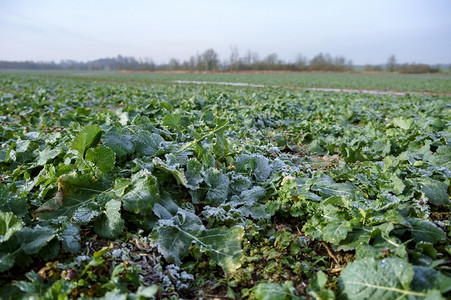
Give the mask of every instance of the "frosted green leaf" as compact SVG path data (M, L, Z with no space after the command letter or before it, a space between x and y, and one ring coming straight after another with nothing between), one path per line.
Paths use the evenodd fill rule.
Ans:
M124 221L121 217L120 211L121 209L121 202L117 200L111 200L105 204L105 212L95 221L94 225L94 229L101 237L108 238L112 238L116 237L121 234L124 228Z
M257 203L266 196L266 191L263 187L259 186L255 186L249 190L243 191L240 195L241 200L248 205L253 205L251 204Z
M451 146L449 145L444 145L439 147L438 147L436 151L433 156L429 157L428 156L428 160L437 166L448 168L450 171L451 169Z
M371 239L371 232L370 230L358 229L353 229L352 231L347 233L347 235L345 239L340 241L339 245L336 250L341 250L348 251L353 250L360 245L364 245L369 243Z
M293 281L287 281L283 284L275 283L261 283L256 286L253 291L253 296L258 300L285 300L289 299L293 300L302 299L294 294L295 290L293 286Z
M393 119L393 123L395 126L405 130L411 129L410 128L413 123L413 119L409 118L399 117Z
M275 211L268 207L264 204L258 203L254 203L250 205L244 205L240 207L237 209L241 214L243 216L249 217L256 220L263 219L268 219L273 215L274 215Z
M397 195L401 194L404 190L406 186L403 182L397 175L393 175L391 178L392 183L393 187L393 192Z
M236 174L238 175L233 175L231 179L230 186L231 191L235 193L240 193L245 190L246 190L252 185L252 181L247 177L240 174Z
M3 272L13 267L14 266L15 258L11 253L0 253L0 272Z
M366 257L372 257L382 259L388 256L388 255L403 258L407 258L407 254L406 245L401 242L398 238L392 237L388 238L384 238L380 236L375 237L371 244L369 243L362 243L357 246L356 249L355 259L357 260L362 259Z
M150 133L145 131L141 131L133 136L133 142L135 146L136 153L143 156L147 156L154 157L158 154L164 152L160 149L164 139L159 135L154 133Z
M30 145L30 141L28 140L20 140L20 139L16 141L16 153L23 153L27 151Z
M188 184L183 171L178 168L178 165L169 165L161 160L159 157L152 159L156 169L157 168L163 170L173 175L173 176L176 180L178 184L188 187Z
M87 149L85 159L93 164L95 168L99 169L101 172L105 173L109 172L113 170L115 165L116 156L113 150L104 146L98 146L98 147Z
M187 187L194 190L199 188L199 184L203 181L202 170L202 164L198 161L193 158L188 160L187 169L185 173L186 180L187 184Z
M179 209L176 215L170 219L163 219L159 221L159 226L155 229L158 236L157 241L159 252L168 260L180 264L182 259L189 254L189 249L194 241L197 240L201 233L205 228L198 216L190 212Z
M414 270L413 266L403 259L397 258L389 258L379 261L372 258L366 258L361 260L355 261L347 265L341 273L339 280L339 284L342 294L345 299L401 299L408 296L426 297L426 293L411 291L410 286L414 277Z
M211 168L206 171L204 179L209 188L207 193L206 198L207 205L218 205L225 202L227 198L229 190L229 180L228 176L220 172L219 170Z
M123 134L121 129L117 128L112 128L102 135L102 140L103 144L111 149L116 153L117 157L122 157L126 155L131 154L135 151L135 147L132 141L132 137L127 134Z
M271 173L272 169L267 158L261 155L253 154L254 155L246 154L242 154L236 158L236 167L239 172L247 172L253 175L257 181L263 181L267 179Z
M445 205L449 202L448 187L446 183L435 180L428 177L423 177L417 180L421 186L421 190L429 200L429 202L435 205Z
M21 245L21 249L27 254L34 254L38 252L42 248L45 246L56 236L54 231L50 228L37 225L35 228L31 228L25 227L21 231L17 232L17 240Z
M224 137L223 132L216 134L216 141L213 147L213 153L214 153L216 157L221 158L225 157L229 152L229 143L227 139L227 138Z
M415 242L425 242L436 243L446 239L446 235L444 231L438 227L433 223L424 220L418 219L408 219L408 221L412 227L411 232L412 230L412 236Z
M253 159L251 163L253 166L253 174L255 177L257 181L263 181L267 179L271 173L271 167L269 164L269 160L265 157L261 155L256 155Z
M168 126L169 128L174 129L179 132L183 131L182 130L181 125L181 116L180 114L168 113L170 114L166 114L163 119L163 124L164 126Z
M147 214L151 212L153 204L160 199L159 190L155 178L144 171L140 171L140 172L133 174L131 179L132 181L132 185L130 189L123 195L121 199L124 204L124 209L136 213L140 213Z
M86 203L74 211L73 216L73 221L77 223L77 224L86 225L92 220L100 214L99 206L92 203Z
M150 298L155 297L159 289L159 286L157 285L152 285L150 286L145 287L143 286L139 286L138 290L136 292L136 297L137 295L138 299L141 299L141 297L148 298Z
M166 219L168 220L172 218L172 215L170 211L165 207L158 203L155 203L153 207L153 213L160 219Z
M189 249L194 242L199 246L200 250L209 254L212 260L222 267L225 272L233 272L240 267L242 254L241 245L241 240L244 233L242 227L205 229L200 218L191 212L185 210L179 209L176 215L168 219L160 219L159 224L155 231L157 237L156 242L160 252L167 260L180 264L182 259L189 254ZM167 218L170 214L160 205L156 205L158 216Z
M120 177L115 179L114 185L113 189L116 196L119 197L123 196L127 188L132 185L132 181L129 179Z
M58 191L54 198L51 199L46 202L33 213L36 218L44 219L55 218L61 216L65 216L72 217L75 211L89 205L94 201L96 196L106 190L105 186L99 180L88 174L81 174L76 172L61 176L58 179Z
M426 291L432 289L436 289L440 292L444 294L451 291L451 278L434 269L430 267L422 266L414 266L415 275L414 275L412 287L416 291Z
M323 175L319 178L315 179L314 183L311 189L319 192L323 197L323 198L327 198L333 196L340 196L345 197L352 198L358 190L357 187L350 183L337 183L332 180L329 176Z
M89 125L84 127L72 143L71 149L77 150L79 155L84 157L86 150L89 148L96 146L100 140L102 133L102 131L98 126L94 125Z
M210 256L212 260L216 262L226 273L230 273L236 271L241 265L242 252L241 247L241 241L245 231L240 227L236 226L231 228L215 228L207 230L198 238L196 242L200 247L202 251L206 251Z
M81 239L78 226L69 222L65 222L63 226L63 230L61 235L62 241L62 245L63 247L67 252L76 253L80 251L80 243Z
M53 159L59 155L62 151L63 149L60 147L53 148L47 147L45 149L39 152L39 155L36 162L36 165L40 165L41 166L45 165L48 161Z
M350 222L346 221L342 221L340 222L332 222L326 225L327 226L323 228L323 240L327 242L329 242L335 244L346 238L348 232L352 231L352 226Z
M322 199L321 197L314 193L310 192L311 185L310 183L306 183L306 181L301 178L296 178L295 180L297 184L297 188L292 190L293 195L294 195L301 199L308 199L316 201L321 201Z
M0 212L0 243L6 242L14 233L21 230L23 226L22 220L10 212Z

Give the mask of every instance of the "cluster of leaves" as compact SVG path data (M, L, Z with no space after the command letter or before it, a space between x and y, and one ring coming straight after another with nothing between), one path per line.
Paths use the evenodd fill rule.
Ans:
M372 297L437 297L449 295L451 285L449 260L451 255L449 193L451 173L451 107L449 98L409 96L401 97L302 92L297 93L271 90L185 87L165 85L148 87L135 84L122 85L5 75L1 77L2 87L0 106L2 127L0 131L0 268L3 293L14 290L8 297L35 295L46 298L58 293L67 297L124 297L130 299L157 296L170 298L169 289L180 298L187 288L205 296L207 287L212 291L225 287L227 296L263 299L296 298L307 293L318 299L340 296L352 299ZM86 243L92 235L130 245L129 235L139 233L161 259L157 265L164 266L174 279L165 285L164 275L145 281L145 265L107 260L112 247L88 256ZM11 281L11 273L17 270L28 276L21 281ZM83 252L91 261L77 264L73 256ZM353 256L353 263L337 259L337 252ZM65 275L69 269L80 274L75 280ZM44 279L35 274L40 268L46 275Z

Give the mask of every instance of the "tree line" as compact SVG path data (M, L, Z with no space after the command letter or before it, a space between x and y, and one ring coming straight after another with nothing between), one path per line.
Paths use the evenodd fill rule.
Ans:
M126 70L133 71L178 71L201 72L222 72L226 71L230 72L249 71L294 71L345 72L354 71L353 62L342 56L338 56L334 57L329 54L320 53L309 60L304 55L298 55L294 61L286 62L280 59L276 53L272 53L262 58L255 52L250 50L241 56L237 47L232 47L230 57L222 62L218 54L214 49L210 48L201 53L194 54L187 60L182 61L172 57L167 63L156 64L151 58L139 59L120 55L112 58L103 58L86 62L82 62L71 60L63 60L58 63L54 62L16 61L0 61L0 69L45 70L100 70L105 71L109 70L116 71ZM406 73L430 73L439 72L440 68L424 64L398 64L394 55L388 58L386 65L366 65L363 70L380 72L382 71Z

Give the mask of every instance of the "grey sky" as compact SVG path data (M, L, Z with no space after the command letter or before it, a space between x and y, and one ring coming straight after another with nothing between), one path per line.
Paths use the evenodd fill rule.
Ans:
M166 62L169 58L188 59L192 55L211 47L218 52L222 60L229 58L231 46L237 46L242 56L249 50L258 52L261 58L275 51L283 61L293 60L299 52L309 59L321 52L336 56L341 55L353 60L354 64L385 63L390 55L395 54L399 62L451 63L451 1L447 0L311 0L307 1L201 0L127 1L111 0L107 1L25 0L0 0L0 60L36 60L43 61L69 59L84 61L121 54L138 58L153 58L157 63Z

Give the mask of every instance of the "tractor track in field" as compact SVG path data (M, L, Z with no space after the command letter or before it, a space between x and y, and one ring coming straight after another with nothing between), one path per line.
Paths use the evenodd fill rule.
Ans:
M302 90L315 91L337 92L354 93L358 93L376 95L387 95L404 96L408 94L434 95L439 96L451 96L451 94L447 93L443 93L423 92L420 91L408 92L389 90L379 90L361 89L339 88L326 88L308 87L286 86L269 86L261 84L256 84L240 82L234 82L212 81L195 81L177 80L172 81L178 84L185 84L208 85L220 85L229 86L252 87L257 87L262 88L266 87L277 88L282 88Z

